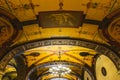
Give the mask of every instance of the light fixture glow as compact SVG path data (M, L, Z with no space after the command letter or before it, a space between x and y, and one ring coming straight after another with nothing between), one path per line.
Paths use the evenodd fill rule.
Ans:
M49 70L49 72L53 74L54 75L63 75L67 74L71 72L71 69L62 65L58 65L51 67Z

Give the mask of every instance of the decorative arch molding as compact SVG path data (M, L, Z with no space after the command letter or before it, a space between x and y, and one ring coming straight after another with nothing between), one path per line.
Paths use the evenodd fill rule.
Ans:
M55 80L56 78L60 78L58 77L51 77L53 78L49 78L49 80ZM61 77L61 79L65 80L69 80L69 79L65 77ZM40 80L42 78L40 77L38 80ZM71 79L73 79L72 77Z
M14 46L10 49L12 50L9 50L7 54L1 59L0 64L0 70L4 70L4 69L8 63L15 55L20 53L21 52L25 52L23 51L31 49L33 48L46 46L59 45L66 45L77 46L84 47L95 50L97 52L100 54L103 54L111 58L113 62L114 62L118 69L120 69L120 59L118 53L110 49L109 46L93 42L85 40L80 39L64 38L50 38L52 39L48 38L50 39L45 39L31 42L16 46Z
M88 69L86 67L77 63L65 61L53 61L51 62L47 62L43 64L39 64L39 65L32 68L28 73L25 79L26 80L28 80L29 77L31 73L32 73L36 70L40 68L42 68L47 67L45 68L49 67L48 68L52 66L55 66L57 64L61 64L65 66L73 66L77 67L82 70L84 69ZM73 75L79 77L81 80L82 76L81 78L82 72L81 75L79 74L74 73L70 73L70 75ZM48 71L47 73L40 75L39 74L39 79L37 80L40 80L41 76L44 76L50 74ZM90 71L88 70L90 73L92 73ZM91 74L91 75L92 75L93 74Z
M5 80L3 79L6 78L9 80L12 80L12 76L10 75L14 74L18 74L17 73L16 71L11 71L13 72L8 72L5 74L3 76L1 80ZM15 78L16 80L16 77Z
M69 73L70 75L78 77L79 80L83 80L82 79L80 75L78 76L77 74L73 73ZM44 75L49 75L49 73L47 73L41 76L40 75L37 80L41 80L41 77L46 76ZM58 77L53 77L48 80L50 80ZM69 80L69 79L65 77L60 77L63 78L68 79Z
M93 68L92 68L85 64L82 72L82 80L96 80L94 74Z

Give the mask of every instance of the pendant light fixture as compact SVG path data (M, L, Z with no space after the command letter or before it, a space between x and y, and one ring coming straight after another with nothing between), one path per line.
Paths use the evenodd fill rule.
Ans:
M61 59L61 53L62 55L61 51L62 53L61 48L59 48L58 55L59 63L55 65L50 68L49 67L49 72L52 74L60 77L65 75L66 74L70 73L71 71L71 69L63 65L62 66Z

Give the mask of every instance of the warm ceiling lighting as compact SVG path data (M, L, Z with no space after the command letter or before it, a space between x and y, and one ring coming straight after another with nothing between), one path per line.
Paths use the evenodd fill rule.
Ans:
M57 65L50 68L49 71L51 73L54 75L58 76L67 74L71 72L71 69L60 64L61 65Z

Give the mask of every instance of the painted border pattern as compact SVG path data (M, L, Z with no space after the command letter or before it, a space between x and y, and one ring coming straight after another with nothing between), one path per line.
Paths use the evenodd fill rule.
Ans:
M0 62L0 70L4 70L4 69L10 60L17 54L19 54L19 52L25 52L23 51L31 49L33 48L46 46L57 45L64 45L79 46L89 48L94 50L100 54L103 54L109 57L110 57L110 58L115 64L118 69L120 69L120 59L117 54L118 53L116 53L108 48L103 46L104 45L102 45L95 43L90 42L81 40L79 39L66 39L56 38L58 39L53 39L45 40L37 41L24 44L12 49L12 50L7 53L6 56L3 57Z

